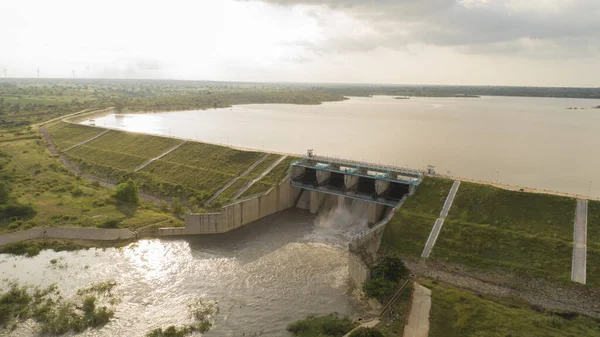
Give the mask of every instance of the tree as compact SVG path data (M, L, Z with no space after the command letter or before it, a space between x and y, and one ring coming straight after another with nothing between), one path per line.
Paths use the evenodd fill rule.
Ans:
M375 328L369 327L359 327L351 332L349 336L350 337L385 337L383 333Z
M174 214L178 216L182 215L184 212L184 210L179 198L178 197L174 197L172 200L172 209Z
M122 183L118 184L116 190L115 194L115 198L119 201L130 204L135 205L139 204L139 191L137 186L133 180L129 179L126 183Z
M396 282L399 280L408 276L410 271L406 267L400 258L396 256L390 255L383 255L378 259L374 268L372 268L372 273L378 277L379 277Z
M5 182L0 181L0 204L3 204L7 202L8 201L10 192L8 186Z
M386 297L392 295L395 290L396 286L396 282L388 280L381 278L373 278L366 281L363 285L363 290L368 297L377 299L382 300Z

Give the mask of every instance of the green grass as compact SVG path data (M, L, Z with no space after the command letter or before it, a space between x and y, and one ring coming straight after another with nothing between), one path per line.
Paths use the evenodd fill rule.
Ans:
M58 150L65 150L71 146L89 139L99 134L104 131L103 129L82 125L75 125L62 122L57 122L47 126L47 128L51 135L53 141Z
M386 226L382 240L381 250L392 252L405 256L420 256L434 223L438 217L448 193L452 185L452 180L425 177L413 196L410 196Z
M573 237L573 223L576 201L571 198L551 195L510 191L491 186L462 182L449 213L448 219L471 223L488 224L500 228L532 235L540 235L572 241Z
M179 143L181 141L173 139L118 131L109 131L108 133L90 142L77 147L68 152L70 157L82 159L90 163L112 167L121 170L132 171L146 161L158 156Z
M547 195L509 191L490 186L467 183L462 183L432 253L432 258L460 264L479 270L493 270L499 273L509 272L528 277L542 277L560 281L568 281L570 277L572 254L573 223L575 208L575 201L569 198Z
M116 220L120 222L119 227L135 228L147 226L168 219L172 219L175 225L180 225L181 221L161 212L158 206L145 203L139 206L135 212L124 209L115 203L111 197L112 191L73 175L68 172L57 159L52 156L45 148L42 141L30 140L22 140L3 144L2 150L9 158L7 163L0 173L5 182L9 184L12 196L24 204L30 204L38 211L33 218L20 221L6 222L0 221L0 233L17 230L21 230L39 226L60 226L95 227L109 220Z
M456 221L446 221L430 257L461 264L481 270L495 270L502 273L509 271L522 275L533 277L546 277L566 281L570 279L573 242L546 237L505 230L489 225L482 225L463 223Z
M288 325L287 330L297 337L341 337L353 329L357 324L350 321L347 317L341 318L334 314L330 314L332 315L318 316L311 315L302 320L297 321Z
M129 244L130 242L126 241L122 241L116 244L114 242L100 241L67 240L52 239L36 239L32 240L28 240L0 246L0 254L7 254L31 257L38 255L43 250L52 250L56 252L63 251L71 251L92 248L100 248L122 246Z
M292 162L299 159L296 157L287 157L272 170L259 181L254 184L240 196L242 198L254 195L259 193L263 193L267 191L271 188L279 184L284 177L288 174L289 168Z
M590 200L588 203L588 214L587 237L587 284L594 287L600 286L600 201L594 201Z
M242 151L227 147L209 144L194 142L188 142L161 159L161 161L173 163L208 170L218 171L223 173L237 176L259 159L264 154L260 152Z
M588 317L571 314L565 314L542 311L519 299L513 298L499 298L477 294L464 290L441 284L435 284L426 281L422 284L432 289L432 306L430 314L430 337L477 337L481 336L492 337L520 336L527 337L585 337L600 336L600 325L597 320Z
M389 308L394 311L393 319L390 319L390 310L389 310L381 317L381 321L376 327L383 332L386 337L403 337L404 326L410 309L413 283L409 282L395 301Z

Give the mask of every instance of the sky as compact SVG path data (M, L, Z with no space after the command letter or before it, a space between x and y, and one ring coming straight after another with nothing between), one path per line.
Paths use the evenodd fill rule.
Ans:
M41 77L71 77L74 70L76 78L145 78L195 80L417 84L571 86L600 87L600 0L207 0L185 1L111 0L95 1L55 0L1 0L0 5L0 68L6 68L7 77L37 77L38 67Z

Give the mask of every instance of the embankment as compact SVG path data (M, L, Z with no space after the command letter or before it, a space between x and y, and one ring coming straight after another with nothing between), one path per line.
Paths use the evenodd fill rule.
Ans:
M0 246L6 245L23 241L35 239L57 239L80 240L107 241L113 241L132 240L138 238L135 232L125 229L111 229L89 228L63 227L37 227L31 229L4 234L0 235Z

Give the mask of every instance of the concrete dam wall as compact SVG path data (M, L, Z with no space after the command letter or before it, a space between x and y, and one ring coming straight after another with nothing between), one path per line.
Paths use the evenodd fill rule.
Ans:
M185 217L185 227L159 228L159 235L164 236L207 234L213 234L224 233L243 226L273 214L294 206L301 190L290 185L289 178L285 178L279 185L260 195L243 199L239 201L225 205L221 208L221 212L217 213L209 213L187 214Z

